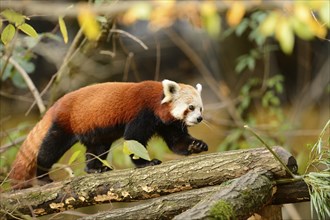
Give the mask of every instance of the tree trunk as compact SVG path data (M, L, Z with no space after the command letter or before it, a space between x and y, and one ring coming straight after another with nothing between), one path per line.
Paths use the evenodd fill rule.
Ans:
M271 172L274 178L282 178L287 177L286 171L273 157L269 151L263 148L207 154L189 157L181 160L175 160L164 163L160 165L138 169L131 169L119 170L98 174L91 174L61 182L57 182L40 187L36 187L19 191L9 192L1 194L1 200L0 204L2 212L16 214L28 214L38 216L80 207L101 203L119 201L133 201L157 197L168 194L207 186L218 185L225 181L239 177L251 170L259 168ZM279 147L274 147L275 150L282 155L283 162L290 165L295 170L297 166L292 156Z

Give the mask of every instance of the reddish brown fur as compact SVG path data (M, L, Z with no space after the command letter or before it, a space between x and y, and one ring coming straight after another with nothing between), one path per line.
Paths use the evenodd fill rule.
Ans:
M142 108L150 108L165 122L174 119L170 112L171 104L160 104L163 97L163 87L160 82L148 81L138 83L106 83L89 86L67 94L57 101L47 112L43 118L32 130L23 144L12 166L12 170L10 177L15 184L21 183L15 188L22 188L22 182L29 180L35 176L36 168L36 159L41 144L48 130L54 121L55 121L65 128L72 134L82 134L89 131L94 128L99 127L104 127L126 123L135 117Z
M10 173L9 177L12 181L13 188L24 188L30 186L32 180L35 176L36 170L36 163L37 155L43 139L45 136L52 123L52 114L54 113L50 109L45 115L41 121L34 127L25 140L16 156L15 160L12 165L12 169Z
M89 86L70 93L61 98L52 108L54 108L54 120L65 126L71 132L78 134L84 133L96 127L105 127L128 122L137 115L140 110L147 107L155 111L156 114L164 121L168 121L174 118L170 113L170 105L160 105L163 93L163 88L161 82L147 81L139 83L106 83Z

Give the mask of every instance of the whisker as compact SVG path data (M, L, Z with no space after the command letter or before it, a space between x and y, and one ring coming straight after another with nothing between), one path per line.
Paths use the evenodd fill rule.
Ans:
M205 126L206 124L206 128L207 127L211 130L215 129L215 127L216 126L212 125L213 124L204 119L202 122Z

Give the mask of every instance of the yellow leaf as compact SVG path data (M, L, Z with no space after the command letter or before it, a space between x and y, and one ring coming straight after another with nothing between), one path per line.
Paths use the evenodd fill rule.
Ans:
M273 12L269 14L261 24L259 28L260 32L267 37L268 36L272 36L274 34L277 21L278 21L278 13L274 12Z
M230 26L235 26L239 24L243 17L245 13L245 8L244 4L240 1L235 1L232 6L228 11L226 15L227 21Z
M206 1L204 2L202 2L201 8L201 12L202 16L205 16L212 15L217 12L216 6L214 2Z
M11 9L5 9L5 10L1 12L1 15L5 17L8 21L14 24L15 24L16 27L24 23L26 18L26 17L16 12Z
M102 160L101 158L100 162L101 161L103 165L108 167L108 168L112 169L112 167L107 160Z
M325 37L327 32L326 27L326 26L319 24L318 21L315 20L318 18L314 18L311 13L311 11L308 7L307 4L299 3L299 2L295 4L294 9L294 15L305 27L306 28L310 30L313 34L314 35L320 38L324 38ZM328 17L329 15L329 11L327 11Z
M61 15L58 19L60 30L63 37L64 43L67 43L68 41L68 34L67 30L66 25L62 16Z
M171 0L172 1L162 1L156 2L160 4L156 7L154 9L151 13L150 18L150 27L155 30L159 29L160 28L165 28L171 26L175 20L177 15L175 11L176 10L175 5L175 1Z
M79 8L78 21L86 37L90 40L97 40L99 37L101 33L101 29L99 23L97 22L95 14L94 14L88 6L82 5Z
M298 19L294 16L293 15L290 19L290 22L292 26L294 31L297 35L297 36L301 38L301 39L308 40L312 39L314 36L314 34L311 28L300 20Z
M323 7L322 6L319 10L319 13L321 21L325 23L328 28L330 28L330 3L329 1L325 1Z
M72 165L73 162L76 161L76 160L80 154L81 152L82 151L78 150L74 152L71 156L69 160L68 165Z
M311 14L309 8L305 5L307 4L303 4L298 2L294 6L294 14L297 18L303 22L309 22L307 21L311 19Z
M1 40L3 43L5 45L11 41L15 35L15 31L16 32L15 28L12 24L8 24L4 29L1 34Z
M144 146L140 143L134 140L127 140L124 142L123 151L124 153L128 155L134 154L134 157L137 157L142 158L149 161L151 160L149 156L148 152Z
M150 17L151 9L152 11L151 5L145 2L141 2L133 6L123 15L122 20L124 23L128 25L133 23L137 20L139 19L144 20L148 20Z
M221 18L217 11L216 4L215 6L214 2L203 2L202 6L201 7L201 14L203 25L206 30L211 36L215 37L219 36L221 29Z
M292 31L288 18L283 16L283 17L280 18L276 26L275 32L275 36L278 41L283 52L287 54L291 54L294 46L294 36L293 29Z
M326 36L327 31L326 26L322 26L313 19L308 22L309 27L311 28L315 36L319 37L320 38L325 38Z
M18 26L18 30L19 29L29 36L35 38L39 37L38 36L38 34L32 26L26 23L21 24L23 25Z

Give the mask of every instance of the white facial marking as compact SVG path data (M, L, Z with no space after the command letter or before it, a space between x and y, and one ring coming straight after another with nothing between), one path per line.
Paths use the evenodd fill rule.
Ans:
M203 103L202 104L201 94L202 86L198 83L195 88L191 86L183 84L176 84L180 86L180 89L173 93L171 93L171 97L172 107L171 114L177 119L182 120L184 121L186 125L191 126L199 123L202 119ZM165 97L163 100L167 97L165 93Z

